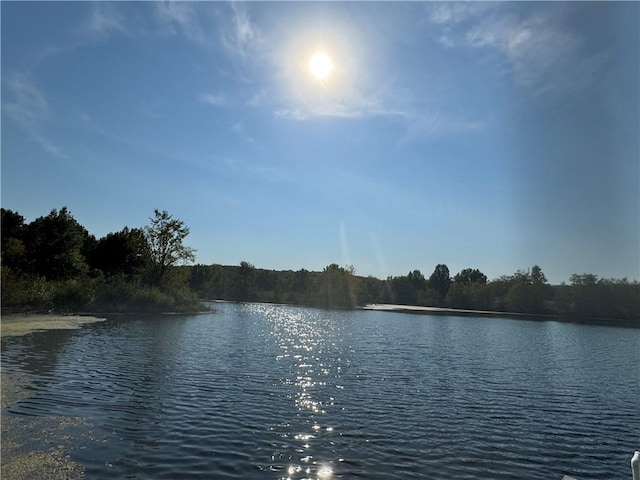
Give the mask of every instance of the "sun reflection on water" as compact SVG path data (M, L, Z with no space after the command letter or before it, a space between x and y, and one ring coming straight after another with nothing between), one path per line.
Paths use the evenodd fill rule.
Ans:
M339 426L332 423L332 416L343 388L341 379L343 368L348 365L348 360L344 358L343 344L344 334L339 323L334 321L330 312L295 307L287 308L274 308L267 305L254 305L269 321L270 329L269 336L279 350L275 360L283 365L279 371L285 372L278 384L286 398L292 401L292 418L282 419L283 423L271 429L280 436L274 445L277 450L272 456L273 468L283 472L282 480L304 479L330 479L335 475L334 466L345 459L336 450L336 438L339 434Z

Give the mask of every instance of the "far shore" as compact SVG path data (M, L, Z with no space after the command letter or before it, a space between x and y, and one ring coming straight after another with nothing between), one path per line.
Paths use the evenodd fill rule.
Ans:
M76 329L85 324L103 321L107 319L101 317L85 315L34 314L14 314L10 315L2 315L0 322L0 333L2 337L9 337L20 336L35 332L60 329Z
M511 317L558 318L558 315L522 313L478 310L460 309L441 307L407 305L389 304L368 304L360 308L364 310L392 311L397 312L412 313L435 314L464 315L496 316Z
M478 310L448 308L444 307L437 307L391 304L368 304L359 308L365 310L382 311L404 313L430 315L473 316L498 317L521 319L540 320L553 320L562 322L609 326L640 328L640 319L593 318L587 317L564 317L559 315L549 314L541 314L510 312Z

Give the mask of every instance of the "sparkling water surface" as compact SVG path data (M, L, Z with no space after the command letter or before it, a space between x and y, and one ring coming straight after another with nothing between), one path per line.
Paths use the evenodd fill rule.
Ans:
M560 479L566 474L582 479L629 479L631 455L640 445L640 330L520 319L431 316L369 311L333 311L261 304L216 304L217 313L205 315L113 318L72 331L54 331L2 339L2 369L30 377L35 395L10 406L6 415L39 416L57 415L87 418L102 435L95 442L78 444L70 456L85 466L87 478L192 479L320 479L343 478L390 479L422 478L445 479Z

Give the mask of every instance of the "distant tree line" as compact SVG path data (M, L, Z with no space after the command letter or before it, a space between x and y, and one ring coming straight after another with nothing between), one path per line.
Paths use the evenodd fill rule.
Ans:
M404 276L393 276L383 280L372 277L356 276L353 266L341 267L336 264L329 265L321 272L313 272L303 269L296 271L279 271L259 269L243 261L240 266L198 265L183 268L190 270L189 285L201 298L311 305L329 308L348 308L375 303L445 307L461 309L555 315L580 318L611 318L635 320L640 319L640 284L633 280L599 279L593 274L572 275L569 285L550 286L540 266L535 265L527 271L520 270L511 275L504 275L491 281L478 269L466 268L451 277L447 265L438 264L428 279L417 269Z
M8 310L117 311L186 311L198 309L198 299L212 299L296 304L332 308L352 308L366 304L379 303L448 307L460 309L558 315L576 318L624 319L638 322L640 318L640 284L636 281L599 278L592 274L573 274L569 284L551 286L539 265L491 280L477 268L466 268L452 276L446 264L437 264L428 279L417 269L403 276L392 276L385 279L358 276L353 266L328 265L320 273L306 270L282 271L260 269L245 260L234 266L212 265L184 265L194 260L196 252L183 243L190 231L183 222L162 211L155 210L148 226L141 228L126 228L97 239L76 221L66 207L26 224L22 215L2 208L2 308Z

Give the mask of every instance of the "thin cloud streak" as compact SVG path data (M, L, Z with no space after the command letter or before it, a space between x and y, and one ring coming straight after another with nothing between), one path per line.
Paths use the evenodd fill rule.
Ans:
M126 29L124 25L124 16L117 10L113 4L105 2L91 2L91 12L87 21L83 26L82 30L89 35L101 39L108 37L113 33L126 33Z
M165 1L155 4L157 17L161 23L167 26L170 30L171 34L175 35L182 34L191 41L201 46L205 46L207 42L202 28L200 24L198 13L192 3L186 2Z
M435 111L431 113L421 113L407 117L407 132L400 142L401 145L417 139L432 138L437 138L454 134L476 132L486 128L486 122L468 120L461 117L450 114Z
M203 103L217 107L227 106L228 100L224 94L220 93L210 94L203 94L198 97L198 100Z
M245 123L241 120L240 120L232 126L232 131L239 136L249 143L253 144L257 144L254 138L247 133L244 124Z
M562 26L563 19L561 10L534 12L526 16L507 11L499 12L493 9L473 7L467 4L452 4L436 6L428 16L430 21L443 30L437 40L445 47L482 49L499 53L510 67L505 71L511 73L518 85L530 89L533 96L555 92L562 93L587 89L599 81L594 77L606 64L608 57L603 51L588 56L585 52L584 38L570 31Z
M10 118L18 124L35 141L47 152L59 158L67 158L60 148L55 145L50 141L41 133L41 125L45 120L49 118L50 112L48 103L44 95L30 80L27 75L15 75L5 83L9 93L13 99L9 102L4 104L3 108Z
M256 25L252 22L246 10L242 5L232 2L230 5L232 13L231 18L231 28L222 31L221 38L223 44L228 54L233 57L240 57L244 59L252 53L262 42L262 37L260 32Z
M49 113L49 108L48 103L40 90L24 75L15 75L5 83L14 98L13 102L4 104L5 111L9 113L11 117L22 124L30 123L41 120L47 117Z
M444 25L460 23L476 17L494 8L494 5L490 2L477 2L446 2L429 5L428 18L433 23Z

